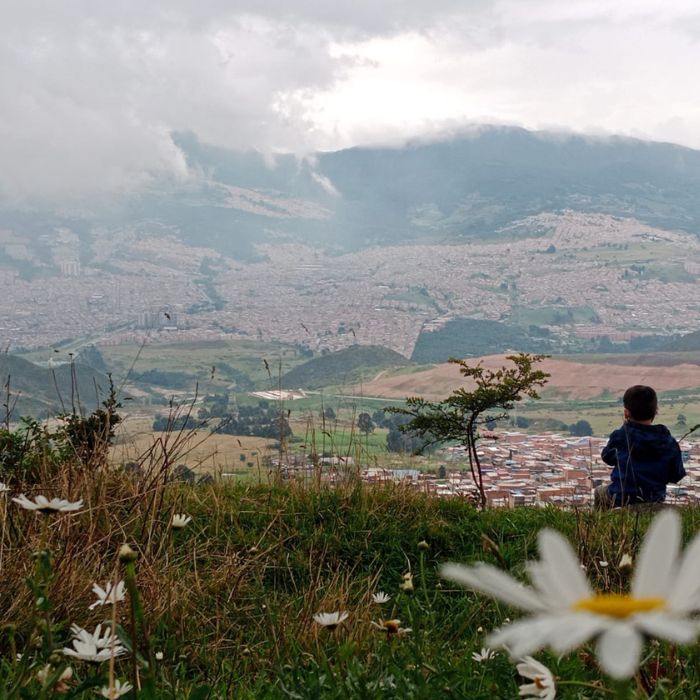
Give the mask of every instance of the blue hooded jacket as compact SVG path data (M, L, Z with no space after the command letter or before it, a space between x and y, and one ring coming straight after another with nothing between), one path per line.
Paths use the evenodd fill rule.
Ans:
M600 454L604 462L613 467L609 492L616 506L626 503L653 502L665 501L667 483L678 483L686 474L679 446L665 425L648 425L629 421L611 434L608 442Z

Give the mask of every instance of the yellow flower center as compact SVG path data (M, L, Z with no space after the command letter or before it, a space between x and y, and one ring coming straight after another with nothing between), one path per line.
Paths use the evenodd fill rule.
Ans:
M662 597L638 597L622 594L601 594L577 601L573 606L573 610L585 611L616 618L626 618L637 613L646 612L663 608L667 605Z

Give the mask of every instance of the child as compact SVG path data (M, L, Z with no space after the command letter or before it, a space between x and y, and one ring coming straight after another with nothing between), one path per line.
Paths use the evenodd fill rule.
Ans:
M652 425L658 410L657 394L652 387L637 385L628 388L623 397L624 411L624 424L612 433L601 454L603 461L613 467L610 484L599 486L595 491L595 504L597 508L608 508L637 503L659 503L665 500L667 483L678 483L686 474L679 446L665 425Z

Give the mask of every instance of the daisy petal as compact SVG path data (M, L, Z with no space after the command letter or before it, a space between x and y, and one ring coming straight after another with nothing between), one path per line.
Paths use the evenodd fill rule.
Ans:
M616 679L625 679L631 677L638 668L642 645L642 637L630 624L622 623L611 627L600 636L597 646L597 656L600 664L605 673Z
M557 617L557 623L550 632L549 645L559 654L567 653L592 638L598 635L609 626L608 622L600 616L575 613Z
M638 627L651 637L659 639L664 639L681 644L687 644L693 642L700 631L697 623L691 619L683 619L667 615L663 613L653 613L655 614L637 615L634 621L636 626Z
M673 510L664 510L654 519L647 532L643 542L632 584L632 594L636 597L661 597L665 599L676 577L677 561L680 543L680 517Z
M545 592L566 607L570 606L578 600L590 597L592 593L591 588L569 543L560 533L550 529L545 529L539 532L538 540L541 559L539 563L539 580L546 579L548 586Z
M688 612L700 610L700 534L698 534L685 549L678 574L672 584L671 591L668 597L669 606L675 612Z
M509 575L490 565L481 563L471 567L455 564L445 564L440 569L440 576L482 593L499 599L517 608L532 612L542 610L546 607L533 590L524 586L518 581Z
M535 652L547 645L553 628L557 624L558 616L554 615L544 615L524 619L504 626L491 633L486 640L486 644L491 647L505 647L512 658L518 658Z

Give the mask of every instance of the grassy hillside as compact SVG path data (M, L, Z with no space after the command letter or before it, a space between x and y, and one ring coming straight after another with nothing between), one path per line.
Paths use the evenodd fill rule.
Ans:
M677 338L667 343L660 348L663 351L683 352L700 351L700 331L696 331Z
M317 389L326 386L339 386L353 384L373 378L376 374L384 369L402 367L408 364L406 358L394 351L383 347L354 345L349 348L312 359L296 367L281 377L281 385L285 388Z
M109 390L109 381L107 375L79 363L60 365L52 368L42 367L17 356L2 354L0 358L0 379L3 385L3 404L7 404L7 394L9 389L9 404L11 411L11 420L15 421L25 415L43 417L64 411L71 412L73 408L90 412L105 399Z
M52 647L69 644L69 622L89 629L115 616L124 645L134 638L129 617L130 596L116 608L88 609L93 582L130 576L130 569L117 561L116 553L126 540L137 553L135 584L150 637L137 633L139 675L144 687L138 698L344 699L437 698L517 698L520 679L504 651L484 663L471 658L483 647L487 632L523 614L440 579L436 567L445 561L487 561L523 579L526 560L536 557L536 534L544 526L557 528L573 541L588 576L599 590L621 591L629 584L629 571L617 567L622 553L635 554L650 516L624 512L599 515L548 509L478 512L463 501L434 499L398 488L371 488L351 481L336 488L306 489L292 484L269 487L157 486L153 499L148 473L160 469L158 461L147 464L144 475L84 474L68 488L67 482L42 483L42 490L86 501L79 513L54 518L55 527L45 529L40 516L8 504L3 547L5 584L0 592L0 623L14 625L13 644L4 646L0 663L0 688L23 687L23 697L41 696L36 674ZM661 693L653 697L691 697L700 687L698 647L677 649L664 643L648 649L640 676L650 689L683 689L679 695ZM578 654L536 654L559 678L558 698L606 698L618 688L600 674L591 645L584 644ZM107 684L108 664L90 665L74 660L73 699L95 697L92 687ZM34 594L24 584L26 576L53 603L31 636ZM333 632L313 621L317 612L347 611L348 619ZM115 662L116 678L131 679L134 667L127 652ZM407 634L388 635L369 623L397 619ZM189 514L193 519L182 531L169 528L173 512ZM695 532L700 522L697 510L683 512L686 534ZM33 561L31 553L40 547L52 551L52 559ZM381 590L391 597L387 603L374 603L371 596ZM412 592L399 588L412 575ZM53 638L46 637L46 619L52 627ZM14 648L23 652L22 662L15 661ZM54 658L58 674L62 668L59 656Z
M269 388L276 385L279 370L284 372L305 360L294 347L280 343L267 343L241 338L232 340L197 341L181 343L144 345L127 344L101 347L105 360L120 383L126 379L130 382L138 382L139 387L150 385L164 386L153 381L153 377L162 382L169 379L167 389L181 389L184 385L191 392L198 386L200 393L229 390L243 392L256 388ZM265 361L270 369L266 369Z
M430 332L422 332L419 336L411 360L418 363L438 363L447 361L451 357L462 358L493 354L511 350L530 352L546 352L551 349L551 344L547 339L534 337L522 328L497 321L468 319L454 319L438 330Z

